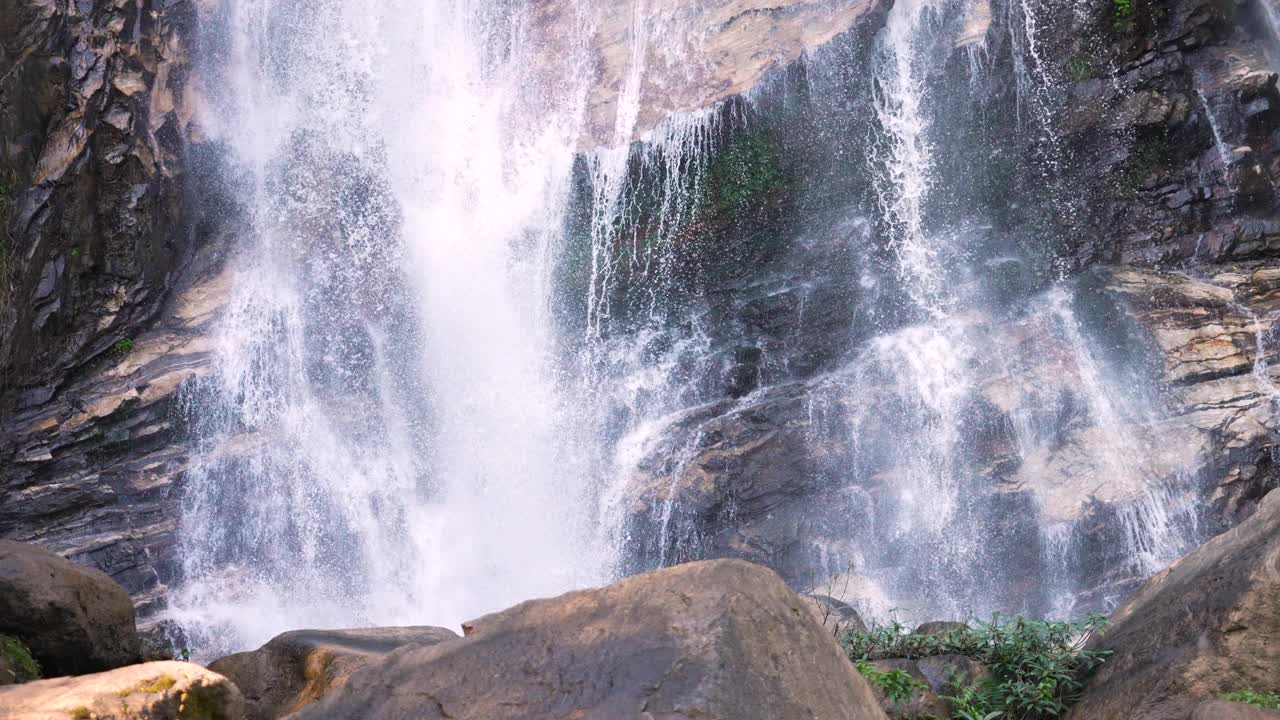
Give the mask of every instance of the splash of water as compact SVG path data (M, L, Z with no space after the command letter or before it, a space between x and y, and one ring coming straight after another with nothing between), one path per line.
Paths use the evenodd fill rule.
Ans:
M220 328L216 374L189 398L201 444L188 476L182 535L184 580L172 610L207 654L241 649L288 627L362 624L456 623L471 615L606 578L608 558L592 552L595 528L580 509L591 506L595 493L574 408L556 382L546 290L579 130L584 87L569 80L554 100L560 114L520 123L530 97L521 9L459 2L308 3L237 0L226 4L227 80L215 97L223 121L213 128L238 161L251 238L238 259L234 297Z

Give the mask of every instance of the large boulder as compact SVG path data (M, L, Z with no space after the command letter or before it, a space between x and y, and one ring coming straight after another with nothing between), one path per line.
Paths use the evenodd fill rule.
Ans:
M203 720L241 720L243 716L243 701L237 688L225 678L189 662L162 661L130 666L106 672L77 677L63 677L0 688L0 716L6 720L134 720L141 717L150 720L172 720L192 718Z
M1215 538L1151 579L1115 612L1109 632L1095 644L1114 653L1086 688L1085 695L1069 716L1073 720L1185 720L1200 703L1223 692L1246 690L1272 692L1280 690L1280 493L1274 491L1265 497L1254 514L1245 522Z
M329 692L343 686L353 673L382 658L390 652L404 645L431 645L460 637L446 628L428 627L382 627L344 630L298 630L279 635L257 650L230 655L210 663L209 669L230 679L241 691L245 699L245 715L248 720L269 720L282 717L316 701Z
M16 637L27 645L47 676L82 674L112 669L135 662L140 658L140 641L136 630L134 607L127 593L104 573L72 562L40 547L8 541L0 541L0 633Z
M350 717L372 720L396 718L474 720L557 719L603 720L616 718L734 720L868 720L885 718L869 687L796 595L771 570L739 560L698 562L631 577L601 589L572 592L553 599L533 600L464 625L468 637L425 647L406 647L391 653L385 661L354 674L344 687L296 714L297 720Z

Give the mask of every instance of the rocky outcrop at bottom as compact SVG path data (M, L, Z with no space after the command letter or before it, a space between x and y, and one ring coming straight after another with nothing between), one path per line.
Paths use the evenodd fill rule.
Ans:
M1271 492L1247 521L1215 538L1150 580L1114 613L1110 630L1097 644L1114 653L1088 686L1083 698L1068 716L1069 720L1185 720L1200 703L1220 693L1247 690L1262 692L1280 691L1280 557L1280 493Z
M257 650L227 656L209 664L209 670L225 676L235 683L245 697L245 716L247 720L270 720L283 717L319 700L322 696L344 685L353 673L380 660L393 650L408 645L431 645L458 638L457 634L445 628L431 627L382 627L344 630L298 630L279 635Z
M1200 704L1192 714L1189 720L1280 720L1280 711L1263 708L1247 704L1222 700L1211 700Z
M556 598L530 601L464 625L467 637L426 647L407 647L391 653L385 661L354 674L343 688L296 714L297 720L354 717L376 720L399 718L473 720L650 718L720 720L879 720L885 718L869 687L806 608L805 603L771 570L739 560L692 563L625 579L602 589L572 592Z
M107 672L77 677L65 677L0 688L0 720L120 720L140 718L155 720L199 719L204 720L241 720L243 716L243 700L237 688L225 678L191 663L164 661L131 666Z
M28 646L46 675L73 675L111 669L137 661L140 656L140 642L135 626L135 611L129 595L102 572L77 564L37 546L0 540L0 634L16 637Z

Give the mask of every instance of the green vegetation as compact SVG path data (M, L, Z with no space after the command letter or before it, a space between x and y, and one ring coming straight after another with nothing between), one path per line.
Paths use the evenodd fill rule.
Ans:
M916 680L907 672L900 670L881 671L868 660L864 659L859 659L854 662L858 670L867 680L880 689L893 704L897 708L910 701L913 694L919 689L927 688L927 685Z
M38 662L33 656L28 648L18 639L10 636L0 635L0 658L14 673L16 682L24 682L41 678L42 671Z
M135 693L162 693L166 692L174 686L177 681L172 677L168 675L162 675L148 682L144 682L133 688L127 688L117 691L117 695L121 697L126 697Z
M1135 4L1136 0L1112 0L1113 6L1113 28L1119 32L1132 32L1136 26L1136 11Z
M220 704L212 693L210 689L200 684L195 684L182 694L178 716L179 720L216 720L224 717Z
M785 185L780 152L767 129L760 128L744 132L733 138L717 156L708 170L710 185L710 203L717 214L742 210L752 203L758 202L770 192Z
M1133 193L1143 188L1167 159L1169 152L1168 139L1163 134L1141 135L1136 139L1128 160L1118 175L1120 186L1118 190Z
M1263 708L1280 710L1280 693L1272 692L1256 692L1249 689L1235 692L1220 694L1219 698L1227 701L1244 703Z
M91 711L86 706L78 706L69 710L70 717L74 720L88 720L91 716Z
M121 356L129 354L134 349L135 345L134 341L129 338L124 338L117 340L113 347L116 353Z
M888 658L918 658L946 655L963 655L983 664L992 672L992 679L975 683L958 682L951 684L956 693L948 697L961 720L1052 720L1060 717L1079 696L1089 675L1105 660L1106 652L1085 649L1084 642L1090 635L1103 633L1106 621L1102 616L1094 615L1079 623L1057 622L996 615L989 621L935 635L915 635L897 622L847 634L842 639L842 645L850 658L862 666L872 660Z
M1067 76L1072 82L1080 82L1088 79L1093 76L1094 72L1093 66L1089 59L1082 53L1077 53L1068 62L1066 70Z

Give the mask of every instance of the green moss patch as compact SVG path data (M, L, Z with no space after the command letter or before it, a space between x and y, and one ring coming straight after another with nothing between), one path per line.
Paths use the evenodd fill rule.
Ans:
M117 691L117 695L123 698L135 693L162 693L167 691L173 687L177 681L172 677L168 675L162 675L154 679L140 683L137 687L127 688Z
M1244 703L1263 708L1280 710L1280 693L1272 692L1258 692L1250 690L1243 690L1234 692L1221 694L1219 698L1227 701Z
M41 678L41 667L28 648L19 640L10 636L0 635L0 656L16 675L15 682L24 682Z

